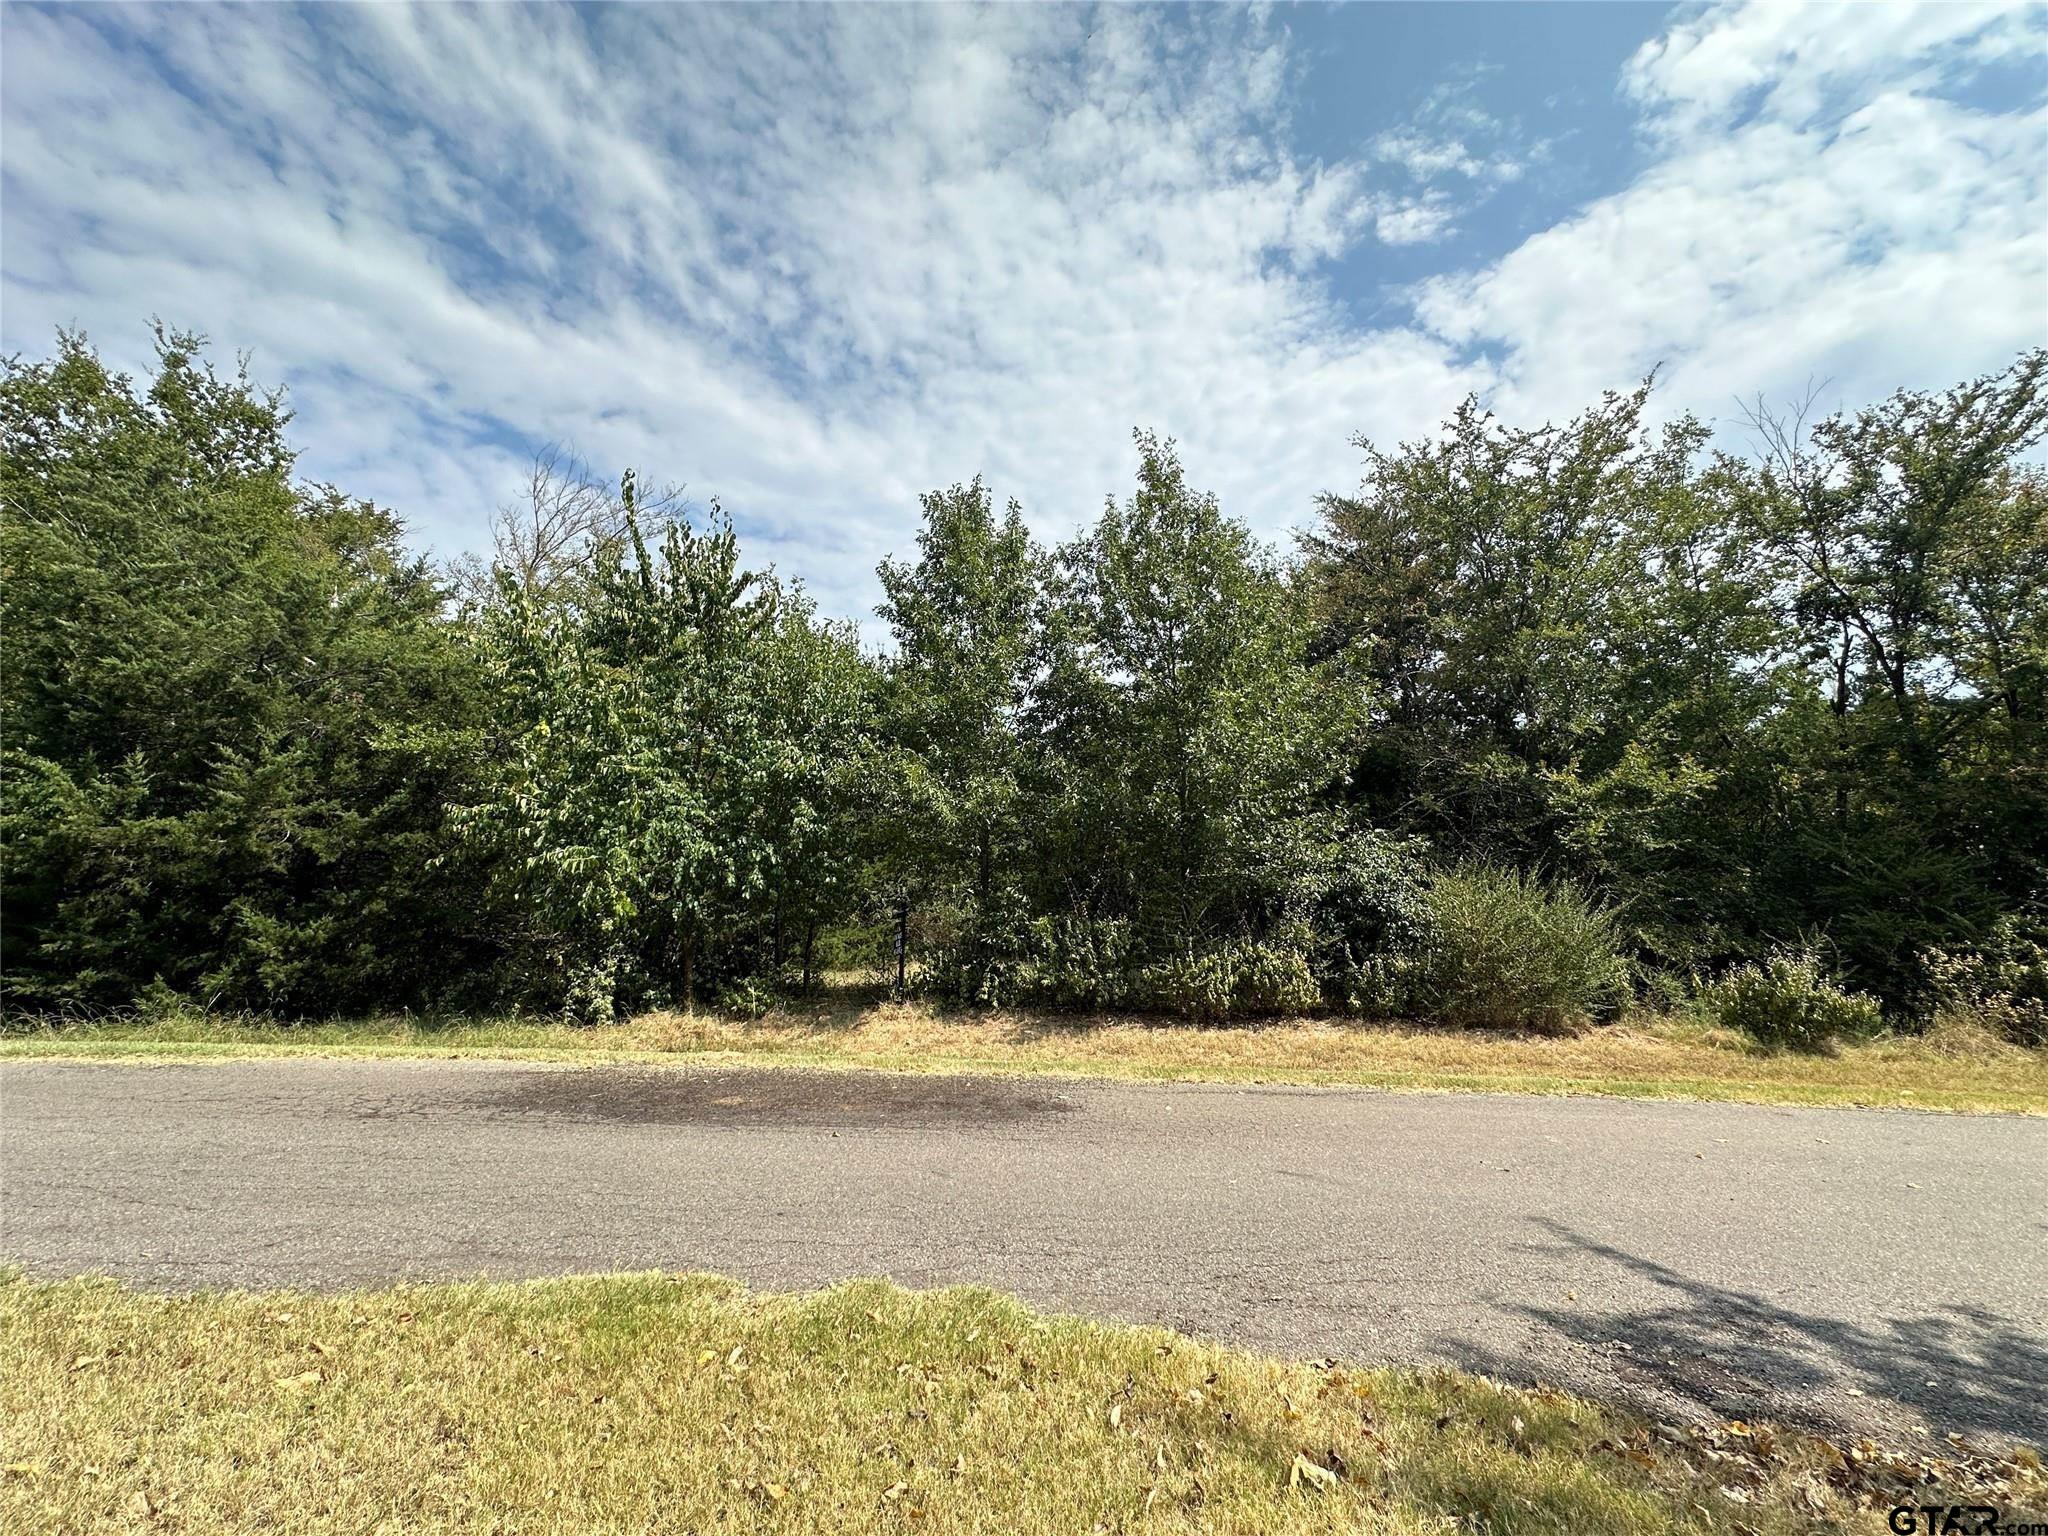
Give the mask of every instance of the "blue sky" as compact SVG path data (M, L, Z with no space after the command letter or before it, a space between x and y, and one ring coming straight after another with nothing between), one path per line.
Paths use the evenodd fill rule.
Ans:
M152 314L251 352L255 375L290 387L306 473L391 505L436 552L473 548L544 442L725 501L755 558L802 577L832 611L866 612L877 558L910 545L920 491L982 473L1050 538L1066 534L1130 480L1133 425L1177 435L1192 474L1269 538L1307 521L1316 492L1356 482L1355 433L1387 441L1424 434L1469 391L1520 421L1557 417L1660 366L1660 409L1698 411L1739 435L1740 400L1821 394L1825 407L1960 381L2048 340L2048 9L1961 3L1930 6L1383 5L1173 9L1118 7L61 8L0 10L0 342L37 355L59 325L81 325L116 362L140 365Z

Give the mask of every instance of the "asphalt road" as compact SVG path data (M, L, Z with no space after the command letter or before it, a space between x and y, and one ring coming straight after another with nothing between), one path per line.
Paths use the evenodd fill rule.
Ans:
M1692 1104L795 1072L664 1070L445 1062L292 1062L146 1067L14 1062L0 1067L0 1256L43 1276L98 1270L157 1286L348 1286L443 1277L516 1277L622 1268L712 1269L780 1289L881 1272L909 1286L985 1282L1056 1309L1151 1322L1293 1356L1452 1364L1619 1397L1668 1415L1768 1416L1850 1432L1965 1434L2048 1443L2048 1120Z

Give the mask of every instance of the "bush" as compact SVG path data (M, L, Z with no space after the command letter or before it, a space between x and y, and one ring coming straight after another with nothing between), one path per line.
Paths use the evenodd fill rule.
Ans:
M1332 973L1388 953L1413 952L1425 932L1426 918L1421 845L1413 839L1394 840L1370 831L1346 834L1329 866L1316 881L1308 916L1317 945L1328 954Z
M582 1025L609 1024L615 1021L622 966L621 956L616 949L606 949L596 956L583 958L571 963L566 974L562 1003L565 1022Z
M1936 1017L1952 1012L1969 1014L2007 1041L2029 1047L2048 1046L2048 919L2011 912L1996 921L1977 947L1928 950L1920 959Z
M1190 1019L1212 1021L1228 1018L1230 1010L1230 973L1222 954L1216 950L1170 956L1146 966L1139 979L1139 987L1147 1005Z
M1820 1051L1837 1038L1873 1035L1881 1028L1882 1016L1877 999L1838 987L1813 951L1781 951L1760 962L1738 966L1704 991L1701 1004L1712 1021L1740 1032L1773 1049Z
M1234 1017L1300 1015L1318 1010L1323 994L1304 953L1285 945L1253 941L1234 941L1202 951L1168 958L1146 967L1140 978L1141 991L1149 1004L1190 1019L1222 1020Z
M719 986L714 994L714 1006L718 1013L729 1018L749 1022L763 1018L775 1005L778 999L774 988L761 978L748 976L735 978Z
M1322 991L1302 950L1279 943L1240 942L1227 947L1224 952L1230 975L1230 1008L1237 1016L1293 1016L1319 1011L1323 1001Z
M1034 994L1039 1000L1061 1008L1104 1010L1124 1007L1132 1001L1133 945L1130 924L1122 919L1101 919L1085 912L1038 920L1032 924L1031 940L1034 963Z
M997 1008L1016 1003L1026 982L1025 968L1030 948L1026 914L1014 893L998 891L987 908L947 909L934 914L932 952L928 975L931 986L945 999L973 1007Z
M1517 871L1471 866L1436 875L1426 891L1427 930L1422 954L1410 974L1407 998L1386 998L1459 1026L1563 1031L1612 1015L1626 996L1626 967L1619 953L1615 915L1567 882L1553 886Z
M1413 1014L1421 1008L1420 959L1415 953L1372 955L1361 961L1346 963L1326 984L1334 1006L1350 1016L1389 1019Z

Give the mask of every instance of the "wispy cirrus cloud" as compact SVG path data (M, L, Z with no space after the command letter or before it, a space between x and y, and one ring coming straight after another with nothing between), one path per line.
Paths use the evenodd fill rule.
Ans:
M588 457L723 496L758 554L802 575L841 612L866 608L876 558L909 542L919 490L983 472L1051 534L1072 527L1128 478L1132 424L1178 433L1194 473L1269 534L1303 519L1315 492L1353 477L1353 431L1391 438L1423 430L1469 389L1554 413L1663 359L1684 405L1832 371L1850 387L1939 382L1993 364L2040 333L2040 105L1972 106L1953 87L2042 33L2038 10L1898 27L1848 53L1820 20L1797 29L1760 10L1680 15L1617 83L1654 152L1637 179L1558 216L1496 261L1365 303L1344 277L1380 247L1430 248L1544 147L1454 87L1335 158L1301 149L1299 46L1287 22L1266 11L1105 8L29 9L4 12L4 333L9 348L42 349L54 324L79 323L132 363L150 312L254 351L257 373L291 383L309 470L393 504L444 552L474 541L536 442L568 438Z

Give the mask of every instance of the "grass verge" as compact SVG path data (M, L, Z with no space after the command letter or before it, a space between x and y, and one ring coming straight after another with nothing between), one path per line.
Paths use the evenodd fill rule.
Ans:
M41 1283L0 1278L0 1416L7 1425L0 1522L15 1530L1015 1532L1208 1531L1781 1532L1829 1524L1876 1531L1906 1477L2028 1501L2041 1493L2038 1459L1965 1456L1933 1468L1755 1427L1653 1428L1552 1390L1522 1391L1470 1376L1278 1363L1159 1332L1043 1317L986 1290L915 1293L868 1281L805 1296L754 1295L718 1277L635 1275L328 1295L142 1294L105 1279Z
M1213 1027L1026 1013L957 1014L918 1004L876 1004L842 996L792 1006L753 1023L659 1012L609 1027L574 1028L551 1022L390 1018L294 1025L195 1013L149 1023L132 1019L12 1026L0 1042L0 1059L183 1060L289 1056L476 1056L523 1059L770 1065L1362 1086L1411 1091L1475 1091L2048 1114L2048 1051L2028 1051L1985 1038L1903 1037L1846 1045L1828 1054L1769 1053L1733 1033L1673 1020L1638 1020L1565 1038L1386 1024L1308 1021Z

